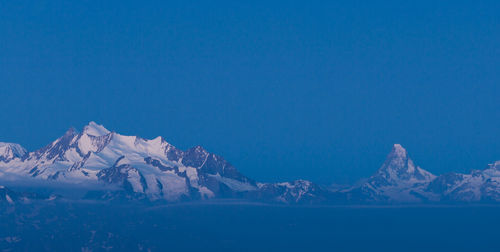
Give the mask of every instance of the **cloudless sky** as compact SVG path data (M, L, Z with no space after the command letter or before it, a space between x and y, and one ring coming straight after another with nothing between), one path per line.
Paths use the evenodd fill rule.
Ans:
M369 176L377 170L395 142L406 147L417 164L436 174L482 168L500 157L500 1L464 1L298 1L202 1L0 1L0 141L18 142L31 151L40 148L59 137L71 126L80 129L92 120L120 133L151 138L162 135L171 143L183 149L198 145L223 156L246 175L261 181L276 181L303 178L323 183L347 183Z

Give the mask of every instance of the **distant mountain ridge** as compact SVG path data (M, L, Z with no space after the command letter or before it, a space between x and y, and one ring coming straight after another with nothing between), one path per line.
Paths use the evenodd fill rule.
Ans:
M149 140L134 136L125 136L109 130L95 122L91 122L79 132L72 128L62 136L43 148L32 152L26 151L22 146L12 143L0 143L0 178L30 179L59 182L76 186L93 184L114 185L117 190L104 190L97 188L88 192L85 198L107 200L138 200L176 202L180 201L225 198L250 200L291 204L412 203L439 202L500 202L500 160L490 165L484 170L476 170L468 174L450 173L437 176L417 166L409 156L408 152L399 144L394 145L385 162L374 175L352 187L335 189L303 180L275 183L259 183L241 174L235 167L218 155L210 153L200 146L185 150L181 150L170 144L161 137ZM2 186L5 195L16 195L12 191ZM13 196L4 196L4 201L13 202Z
M12 143L6 143L0 142L0 161L7 162L15 158L22 158L28 153L21 145Z

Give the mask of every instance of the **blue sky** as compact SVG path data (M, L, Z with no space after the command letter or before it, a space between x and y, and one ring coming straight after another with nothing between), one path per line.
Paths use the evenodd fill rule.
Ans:
M121 133L151 138L161 135L174 145L183 148L199 145L226 158L248 176L265 182L303 178L325 183L347 183L372 174L380 166L393 143L400 143L407 148L417 164L434 173L484 168L490 162L500 159L500 6L499 1L422 1L407 3L387 1L285 2L253 1L246 3L225 2L163 1L140 2L124 1L2 1L0 5L0 141L18 142L30 150L39 148L60 136L69 127L81 128L91 119Z

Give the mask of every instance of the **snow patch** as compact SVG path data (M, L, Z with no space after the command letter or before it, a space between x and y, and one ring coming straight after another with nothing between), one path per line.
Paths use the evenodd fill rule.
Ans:
M112 133L103 126L98 124L93 121L91 121L86 127L85 125L83 132L89 135L96 136L103 136L108 134L110 133Z

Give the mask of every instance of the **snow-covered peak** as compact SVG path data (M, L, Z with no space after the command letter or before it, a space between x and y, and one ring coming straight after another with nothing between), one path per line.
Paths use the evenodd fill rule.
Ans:
M406 150L399 144L394 144L394 145L391 151L387 157L385 162L380 169L383 170L396 170L394 171L403 170L407 170L412 173L415 167L412 160L410 159Z
M394 144L391 152L394 156L398 156L403 157L407 156L408 154L405 148L403 148L401 144Z
M409 156L407 151L399 144L394 144L392 150L387 156L386 160L376 173L359 186L356 186L346 192L353 194L348 197L359 197L374 200L404 202L419 202L423 199L419 195L423 192L428 184L436 178L436 176L425 170L415 165Z
M426 171L415 165L413 161L410 158L407 151L399 144L394 144L393 148L387 157L386 160L379 170L375 176L377 181L381 181L387 182L391 184L395 183L398 184L405 181L426 181L431 180L436 177L427 171Z
M84 127L83 133L94 136L98 137L99 136L103 136L108 134L110 133L112 133L103 126L98 124L93 121L91 121L88 125Z
M26 155L27 153L26 149L24 149L21 145L13 143L8 143L0 142L0 161L7 161L16 158L20 158Z

